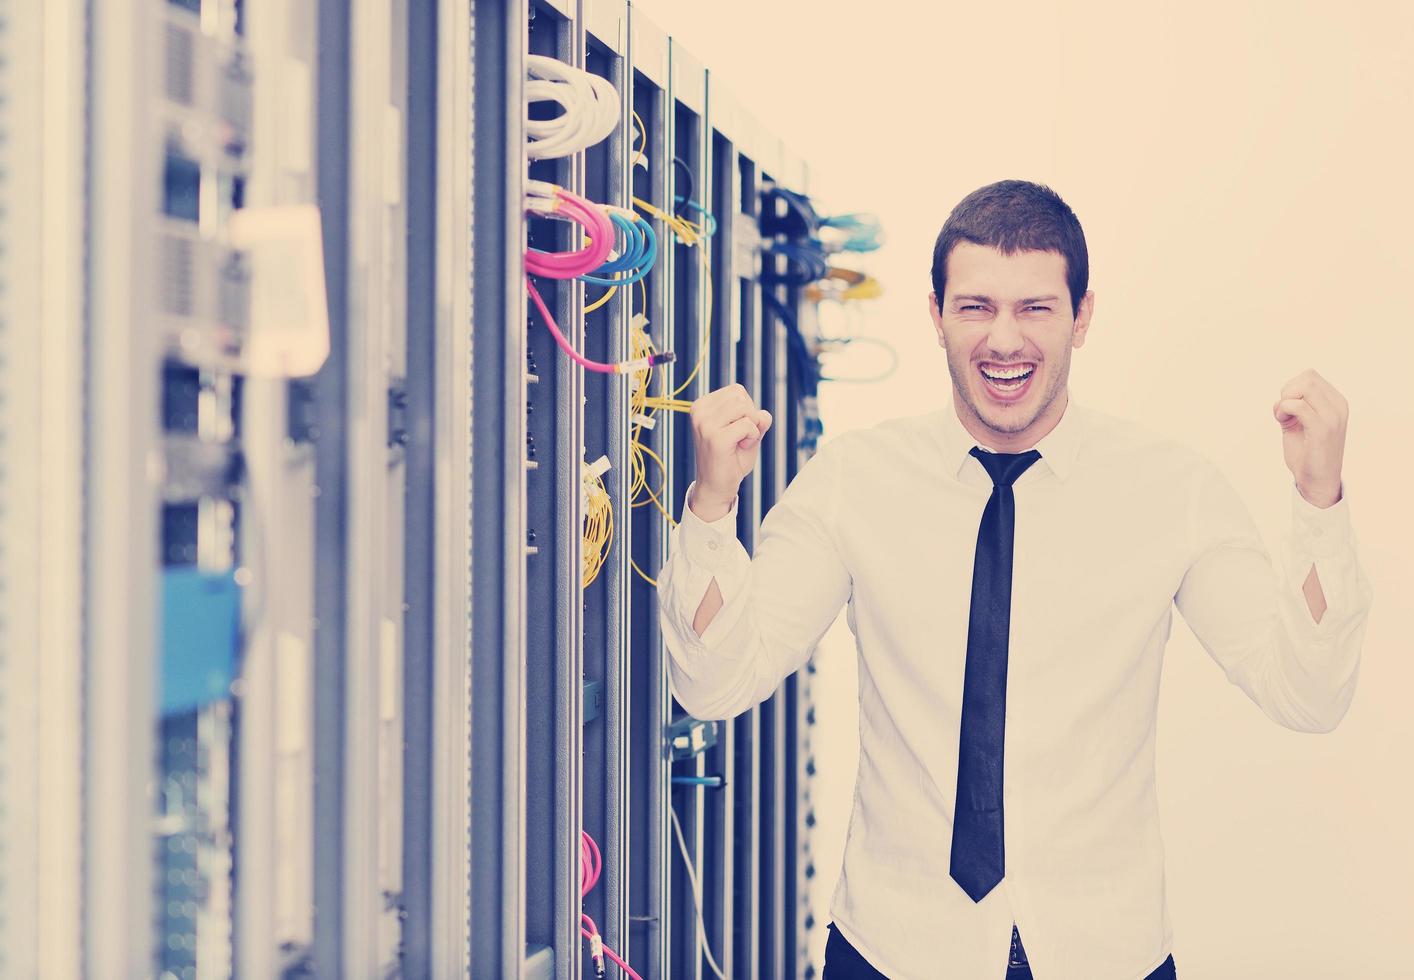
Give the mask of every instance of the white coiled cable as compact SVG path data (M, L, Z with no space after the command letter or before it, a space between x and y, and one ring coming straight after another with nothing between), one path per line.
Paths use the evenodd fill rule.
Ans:
M549 57L527 54L526 59L528 78L525 89L527 103L555 101L565 110L550 120L527 119L526 130L528 138L527 155L532 160L569 156L608 137L620 123L620 99L614 86L606 79Z

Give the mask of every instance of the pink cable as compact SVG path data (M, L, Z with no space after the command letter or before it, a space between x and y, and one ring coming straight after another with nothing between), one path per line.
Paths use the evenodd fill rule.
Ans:
M564 336L547 308L541 295L527 274L526 281L526 288L543 321L564 353L587 370L610 374L627 373L632 370L639 369L673 361L676 356L671 352L664 352L652 355L646 359L646 364L635 365L634 362L622 362L608 363L591 360L580 354Z
M555 192L558 206L556 212L584 226L590 237L589 243L581 250L570 252L542 252L531 250L526 255L526 269L534 274L559 279L570 279L593 271L605 262L615 241L615 233L611 219L601 207L586 199L558 187Z
M609 374L623 374L673 361L675 356L671 351L652 355L645 360L608 363L595 361L581 355L563 335L529 276L534 274L556 279L571 279L594 270L604 263L615 241L615 233L611 219L601 207L562 188L556 188L557 211L584 226L591 236L590 244L576 252L542 252L528 249L525 257L527 290L547 327L563 352L586 370Z
M596 843L587 832L581 831L581 898L586 897L598 881L602 868L602 858ZM601 941L601 948L604 954L623 970L633 980L643 979L619 956ZM584 938L594 940L598 935L597 927L590 916L582 913L582 922L581 931ZM599 966L602 972L602 962Z

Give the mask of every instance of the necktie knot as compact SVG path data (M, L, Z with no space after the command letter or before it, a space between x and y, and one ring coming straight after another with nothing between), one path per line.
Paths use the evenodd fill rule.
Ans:
M1013 454L988 452L977 446L970 450L970 454L978 459L990 476L995 486L1010 487L1020 475L1036 461L1041 458L1041 454L1035 449Z

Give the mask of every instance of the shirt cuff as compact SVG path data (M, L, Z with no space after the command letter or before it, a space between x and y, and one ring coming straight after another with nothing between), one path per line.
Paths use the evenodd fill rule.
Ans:
M1351 529L1347 492L1342 484L1339 501L1329 507L1320 508L1307 501L1293 481L1291 493L1292 523L1294 542L1299 553L1313 557L1330 557L1339 553L1349 545Z
M736 529L739 498L734 498L728 513L715 521L705 521L693 512L688 503L696 484L694 480L685 494L681 520L678 529L680 546L691 564L712 572L720 570L730 553L732 544L737 542Z

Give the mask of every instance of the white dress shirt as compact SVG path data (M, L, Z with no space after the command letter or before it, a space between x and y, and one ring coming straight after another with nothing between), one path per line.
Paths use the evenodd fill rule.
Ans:
M1291 520L1274 564L1242 499L1207 456L1132 422L1078 404L1071 396L1060 422L1035 447L1042 455L1014 483L1016 514L1003 764L1004 879L976 904L949 875L972 574L978 528L992 485L953 406L844 433L821 445L763 520L753 558L735 537L736 510L709 524L685 507L657 586L673 691L685 710L702 719L730 719L772 695L786 676L804 665L843 604L858 649L860 754L852 818L831 913L837 927L873 966L893 979L1005 980L1013 921L1039 980L1141 980L1173 951L1155 781L1155 727L1162 659L1175 605L1209 654L1269 718L1293 730L1324 733L1340 722L1354 695L1372 590L1358 561L1347 494L1331 508L1315 508L1291 484ZM700 638L691 623L713 577L725 602ZM1317 625L1301 588L1314 563L1328 607Z

